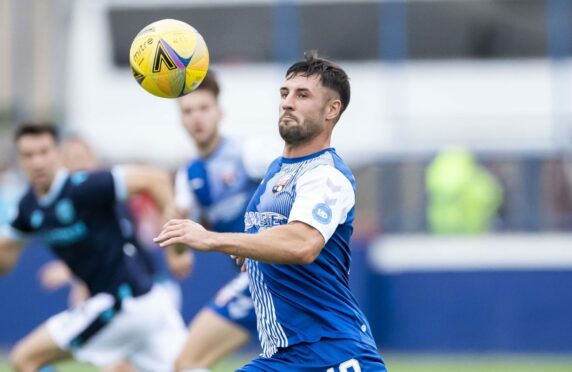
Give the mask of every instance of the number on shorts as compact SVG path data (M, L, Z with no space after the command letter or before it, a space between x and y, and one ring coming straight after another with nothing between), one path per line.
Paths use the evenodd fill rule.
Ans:
M339 365L339 372L349 372L351 368L352 370L353 368L353 372L361 372L361 368L358 361L357 360L352 358L344 362ZM334 367L330 367L326 372L335 372L335 371Z

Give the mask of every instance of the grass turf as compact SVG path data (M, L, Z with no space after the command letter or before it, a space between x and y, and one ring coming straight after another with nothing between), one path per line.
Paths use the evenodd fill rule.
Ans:
M565 356L535 355L474 355L396 354L386 354L385 358L389 371L396 372L510 372L514 371L523 372L566 372L572 371L572 355ZM249 357L236 356L219 363L212 372L225 372L232 371L248 362ZM94 372L98 370L94 367L67 361L56 366L58 372ZM5 358L0 361L0 372L6 372L11 371Z

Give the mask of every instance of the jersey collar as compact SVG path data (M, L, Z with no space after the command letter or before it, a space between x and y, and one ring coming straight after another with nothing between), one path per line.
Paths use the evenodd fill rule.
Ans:
M65 168L61 168L57 173L51 185L48 193L42 197L38 198L38 202L42 207L46 207L53 203L53 202L61 192L64 185L69 175L69 171Z
M294 163L303 161L311 159L319 156L326 152L334 152L335 150L334 148L330 147L314 153L304 156L300 157L290 158L282 157L282 162L287 163Z

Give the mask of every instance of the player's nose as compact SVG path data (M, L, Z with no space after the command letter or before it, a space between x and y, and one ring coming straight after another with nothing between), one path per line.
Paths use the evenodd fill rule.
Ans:
M287 95L281 102L281 108L284 110L294 111L294 101L292 95Z

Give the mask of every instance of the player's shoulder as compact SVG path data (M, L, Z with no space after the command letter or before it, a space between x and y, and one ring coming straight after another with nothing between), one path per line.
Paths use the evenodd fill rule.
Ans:
M110 182L115 176L119 176L121 173L121 166L117 166L110 169L105 168L94 170L82 170L70 172L65 183L64 192L70 192L72 193L85 187L90 187L90 185L99 184L102 182Z
M69 183L72 187L76 187L81 185L87 181L92 175L93 172L88 171L84 171L80 170L82 171L75 171L70 173L69 178Z
M17 203L12 205L12 208L16 207L20 212L25 211L29 209L34 208L37 203L37 199L31 187L28 187L24 194L20 197Z
M355 179L349 167L341 158L334 149L329 149L318 156L311 161L306 163L305 168L301 174L307 177L318 178L322 177L325 181L328 178L337 179L341 181L345 179L355 188Z
M331 189L331 191L336 192L341 191L351 193L355 193L355 183L351 175L346 174L341 170L333 165L329 164L318 164L304 171L298 178L297 183L299 185L311 184L315 187Z

